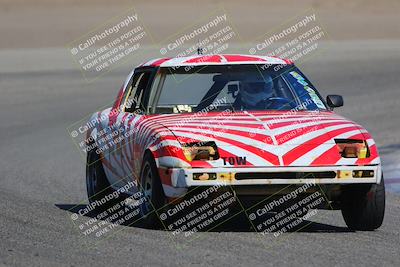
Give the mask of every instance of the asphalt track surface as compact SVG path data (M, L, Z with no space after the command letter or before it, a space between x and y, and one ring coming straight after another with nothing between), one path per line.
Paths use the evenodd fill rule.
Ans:
M238 222L232 222L220 231L199 233L200 239L179 247L171 242L167 231L151 230L134 227L119 226L115 234L104 242L97 242L96 238L85 237L76 230L70 218L71 213L68 209L86 199L85 178L85 167L65 128L113 99L129 68L125 66L90 84L83 81L79 70L59 68L60 64L43 67L38 56L36 70L0 72L0 171L0 264L38 266L124 265L199 266L212 265L217 266L314 265L339 265L398 266L400 262L399 252L400 246L400 197L394 193L387 193L386 215L382 228L373 232L352 232L347 229L339 211L322 212L323 216L299 232L284 234L282 239L268 247L259 234L249 231ZM393 191L398 180L398 151L400 147L400 96L399 79L400 59L399 42L390 41L358 43L336 43L322 55L299 65L325 96L328 93L339 93L345 97L345 106L338 112L362 124L372 133L381 149L385 166L389 171L385 173L388 185ZM20 60L21 70L27 64ZM3 67L9 63L2 61Z

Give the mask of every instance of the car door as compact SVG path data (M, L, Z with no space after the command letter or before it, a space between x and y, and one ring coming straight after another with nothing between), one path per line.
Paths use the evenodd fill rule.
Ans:
M135 71L129 83L128 84L122 100L122 106L113 123L113 129L116 134L113 138L112 147L113 145L113 150L110 154L110 163L115 171L109 177L110 182L114 183L114 188L119 188L127 184L129 181L136 180L140 172L140 165L135 158L135 139L137 135L135 127L147 111L147 97L153 74L152 70L145 70L143 71Z

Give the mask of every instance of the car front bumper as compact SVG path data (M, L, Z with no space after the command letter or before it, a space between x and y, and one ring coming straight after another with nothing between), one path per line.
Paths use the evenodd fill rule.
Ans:
M249 189L249 186L258 186L258 188L265 186L265 190L269 188L268 185L293 185L310 184L329 185L362 184L371 184L380 183L382 175L381 164L376 165L356 166L335 166L307 167L256 167L252 168L244 167L237 168L231 167L223 168L172 168L160 167L160 173L168 173L165 177L163 174L162 184L166 197L180 197L186 194L190 187L209 186L233 186L236 188ZM285 177L288 173L312 173L315 172L334 172L336 177L328 178L316 178L311 175L307 175L307 177L298 178L294 179ZM196 175L205 173L213 173L218 177L213 180L196 180L192 178ZM357 178L353 177L354 172L358 172L363 171L373 172L372 177L367 177ZM243 174L244 172L250 175L245 179L236 179L237 174ZM262 177L261 173L274 173L274 178ZM252 174L258 175L257 179L251 179ZM351 175L338 175L342 173Z
M186 188L194 186L210 186L219 185L223 183L227 185L258 185L281 184L303 184L307 183L324 184L350 184L373 183L380 183L382 172L380 165L369 165L367 166L333 166L311 167L289 167L241 168L177 168L170 169L171 173L171 179L172 187L179 188ZM312 174L319 172L334 172L335 177L329 178L317 178ZM217 177L212 180L195 180L194 176L201 174L211 174ZM283 177L289 173L307 173L306 177L290 179ZM354 177L354 174L361 171L369 171L371 177ZM240 173L246 173L249 178L241 179L236 179ZM274 178L262 177L263 173L274 173ZM255 180L251 178L251 174L258 176ZM278 174L281 173L282 177Z

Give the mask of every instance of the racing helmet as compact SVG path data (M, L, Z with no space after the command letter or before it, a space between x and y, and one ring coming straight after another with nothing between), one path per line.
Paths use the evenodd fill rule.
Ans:
M271 76L269 75L264 76L252 74L244 77L241 82L240 91L240 95L242 104L247 107L252 107L256 106L259 102L263 101L273 96L273 81Z

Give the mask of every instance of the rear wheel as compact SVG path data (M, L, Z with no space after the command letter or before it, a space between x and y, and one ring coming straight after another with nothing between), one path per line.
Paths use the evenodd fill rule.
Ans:
M371 231L380 227L383 221L385 210L385 189L383 175L380 184L368 185L349 185L344 191L342 195L341 208L343 217L348 227L353 230Z
M87 155L86 176L87 193L88 197L89 203L92 203L98 201L98 203L105 202L101 205L95 207L98 209L105 209L113 205L116 201L105 201L105 197L113 192L113 191L107 179L106 175L104 171L100 157L94 150L88 151Z
M142 225L147 228L158 228L162 225L160 220L157 214L157 210L163 206L166 203L164 194L157 167L153 157L150 153L146 153L142 165L140 181L142 194L147 199L141 204L140 208Z

